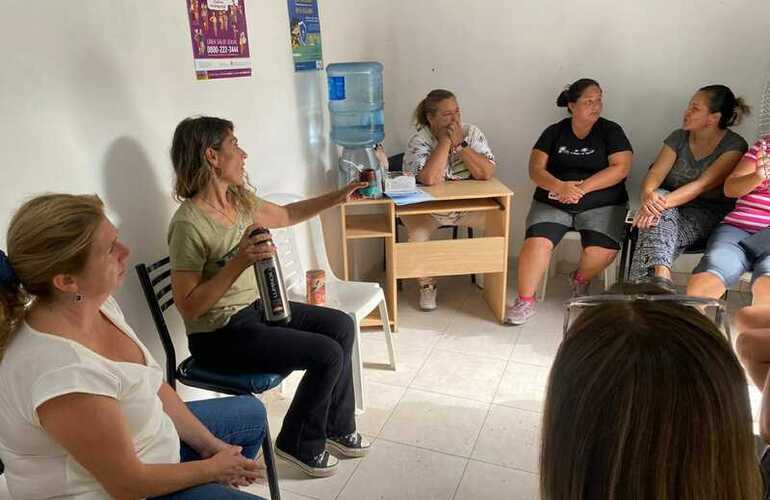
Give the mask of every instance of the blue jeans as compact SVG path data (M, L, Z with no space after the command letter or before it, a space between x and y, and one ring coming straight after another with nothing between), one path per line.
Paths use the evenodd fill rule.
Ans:
M752 283L761 276L770 274L770 257L750 261L744 249L738 243L752 234L729 224L719 224L710 237L704 255L692 273L710 272L719 278L726 287L733 285L741 276L745 272L753 270Z
M266 413L264 406L258 399L248 396L239 396L196 401L186 403L189 409L215 436L230 444L242 447L242 454L248 458L254 458L262 443L264 436ZM229 500L243 499L262 500L258 496L216 483L209 483L155 498L161 500L197 500L218 499ZM199 455L182 441L180 454L182 463L200 459Z

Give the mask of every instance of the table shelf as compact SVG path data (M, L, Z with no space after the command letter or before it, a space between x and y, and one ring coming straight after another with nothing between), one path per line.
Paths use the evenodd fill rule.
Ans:
M382 205L387 205L392 202L390 198L384 196L381 198L374 199L364 198L356 198L352 199L345 204L352 207L359 206Z
M391 225L386 214L366 214L362 215L348 215L346 218L346 226L345 230L347 239L383 238L392 236Z
M452 200L432 201L397 207L396 212L398 216L436 213L469 212L497 210L501 210L504 208L493 198L482 198L480 199L470 199Z
M350 241L358 239L382 239L384 244L385 262L385 274L383 286L391 325L395 328L398 324L397 277L439 276L482 272L486 276L483 296L498 321L504 321L507 286L507 261L510 218L511 190L493 177L487 181L467 180L460 182L444 182L422 188L433 197L432 201L398 207L391 199L365 200L352 200L342 205L340 211L343 276L350 280ZM485 220L483 238L463 239L447 241L440 240L423 242L396 243L395 222L399 216L453 212L480 212ZM381 326L377 311L361 321L362 326Z

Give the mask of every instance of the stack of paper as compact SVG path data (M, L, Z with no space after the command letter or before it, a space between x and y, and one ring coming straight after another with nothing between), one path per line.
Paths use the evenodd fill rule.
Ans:
M420 188L416 188L414 192L406 194L400 195L396 195L392 193L387 193L388 197L390 197L396 205L403 205L414 204L433 200L435 198L430 194Z

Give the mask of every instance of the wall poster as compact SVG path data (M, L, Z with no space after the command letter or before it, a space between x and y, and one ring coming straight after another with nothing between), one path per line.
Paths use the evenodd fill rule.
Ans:
M196 78L200 80L251 76L252 72L244 0L186 0L191 34Z
M288 0L288 4L290 27L290 35L295 71L323 69L321 36L318 6L317 0Z

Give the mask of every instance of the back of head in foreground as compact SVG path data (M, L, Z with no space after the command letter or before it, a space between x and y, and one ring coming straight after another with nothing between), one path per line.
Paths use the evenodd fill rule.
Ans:
M763 488L754 447L751 414L745 375L730 346L716 327L695 308L675 303L639 300L588 307L569 329L559 349L550 374L543 420L541 458L541 492L543 500L760 500Z

